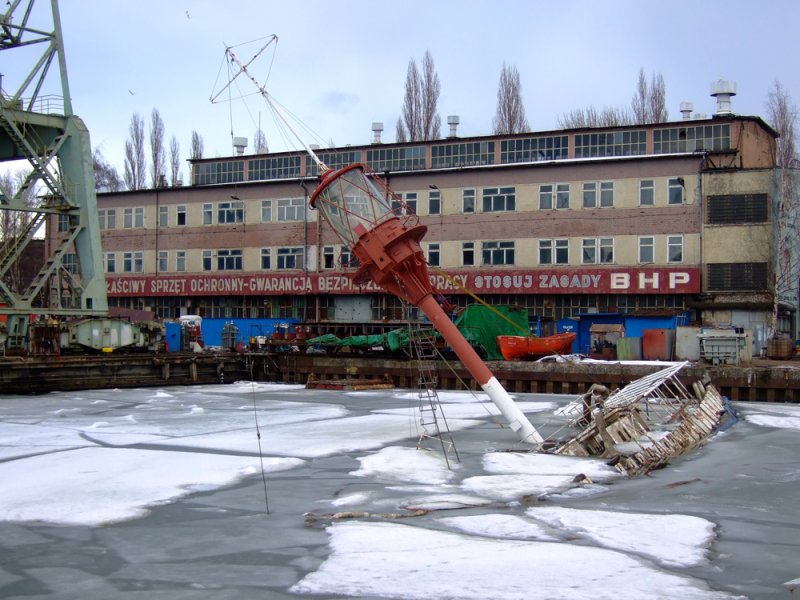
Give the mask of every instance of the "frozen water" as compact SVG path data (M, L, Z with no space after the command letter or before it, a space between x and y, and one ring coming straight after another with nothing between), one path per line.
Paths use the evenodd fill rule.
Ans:
M156 389L109 390L0 398L0 598L106 599L327 598L570 598L783 599L798 576L800 509L796 493L800 472L796 459L800 406L751 403L737 405L745 419L703 448L652 475L628 480L599 460L527 453L481 394L446 392L441 399L461 461L449 454L450 470L438 440L426 440L420 449L416 394L407 390L342 392L243 382L238 384ZM541 431L555 430L564 421L553 412L570 397L516 394L515 398Z

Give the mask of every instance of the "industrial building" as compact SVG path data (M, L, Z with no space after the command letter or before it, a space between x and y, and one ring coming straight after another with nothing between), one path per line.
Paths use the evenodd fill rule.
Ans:
M777 244L780 234L776 132L759 117L733 114L729 94L717 94L718 108L713 116L691 115L688 107L679 121L642 125L550 131L499 136L458 137L455 117L448 138L424 142L381 143L380 124L374 124L373 144L316 150L318 157L332 169L363 162L384 179L397 195L396 210L415 213L428 230L423 242L435 287L456 307L474 302L473 294L490 303L528 307L532 328L551 334L568 319L595 320L607 315L651 314L707 325L725 325L752 330L756 349L765 345L776 300ZM372 286L354 287L349 278L351 256L307 202L318 181L318 166L301 151L193 160L190 185L97 195L109 306L152 311L165 320L188 314L227 319L274 319L302 323L311 334L340 330L371 332L417 316L395 298ZM797 280L780 294L778 329L794 336L791 316L796 310Z

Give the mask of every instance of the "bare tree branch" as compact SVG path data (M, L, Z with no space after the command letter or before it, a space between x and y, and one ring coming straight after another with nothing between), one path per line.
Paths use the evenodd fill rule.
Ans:
M202 136L195 130L192 131L191 144L190 157L192 160L201 159L203 158L204 145Z
M497 110L493 122L493 130L496 135L519 133L529 131L530 127L526 117L521 95L521 87L519 71L512 65L507 66L504 62L500 77L497 96Z
M170 142L169 163L170 161L170 184L173 186L177 186L181 180L180 159L180 146L177 138L173 135Z
M158 110L154 108L151 113L150 134L151 182L152 188L162 187L162 181L166 176L166 164L164 142L165 129L163 121Z
M144 132L144 123L142 118L138 113L134 113L131 118L129 129L129 138L125 144L125 162L124 177L127 188L131 190L135 190L144 189L146 178L145 172L146 166Z

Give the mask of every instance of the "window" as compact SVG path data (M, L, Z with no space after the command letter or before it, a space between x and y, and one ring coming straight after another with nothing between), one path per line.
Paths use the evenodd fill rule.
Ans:
M176 226L185 226L187 223L187 210L186 205L176 205Z
M497 265L513 265L515 260L515 243L512 241L491 241L482 243L482 263L484 266Z
M300 247L291 247L289 248L278 248L277 253L277 270L302 269L304 266L304 248Z
M597 264L597 239L582 239L582 264Z
M729 224L764 223L768 221L769 215L769 203L767 194L739 194L737 195L716 195L708 197L707 222L711 224Z
M575 158L586 158L610 156L622 156L641 155L646 153L646 132L641 130L600 133L582 134L575 135Z
M600 264L613 264L614 260L614 239L609 237L610 238L599 238L599 260Z
M614 201L614 182L600 182L600 207L613 207Z
M462 207L463 213L475 213L476 189L466 189L462 191Z
M596 183L592 182L588 182L583 184L583 208L592 208L596 207L596 200L597 188Z
M613 238L587 238L582 240L582 264L613 264Z
M158 259L157 272L165 272L169 270L168 263L169 255L169 251L158 251Z
M282 199L278 200L277 216L278 220L283 222L292 221L302 221L305 214L305 204L303 198L292 198L290 199Z
M271 248L261 248L261 270L271 270Z
M427 260L429 265L434 266L440 266L440 243L429 243L428 246L428 253Z
M640 206L654 206L655 193L654 180L640 180L639 189L639 202Z
M485 188L482 192L482 200L483 212L502 212L515 210L515 187L503 187L501 188Z
M391 202L392 211L397 215L416 214L417 204L417 193L415 192L397 193L397 198L393 198Z
M61 214L58 217L57 231L61 233L69 231L69 227L70 221L69 215Z
M583 208L595 208L598 206L597 201L597 192L599 187L600 193L600 207L613 207L613 182L600 182L599 186L597 182L587 182L583 184Z
M168 227L169 221L169 206L159 206L158 223L159 227Z
M491 141L481 142L463 142L431 145L431 158L432 168L446 168L494 164L495 142Z
M475 242L462 242L462 266L474 266L475 262Z
M667 236L667 248L668 262L673 263L679 263L683 262L683 235L675 235L673 236Z
M559 239L553 240L547 239L545 240L539 240L539 264L545 265L552 264L569 264L569 244L567 239Z
M553 208L553 185L540 185L539 190L539 210L549 210Z
M639 263L654 263L654 238L651 236L639 237Z
M217 220L218 224L229 224L242 223L244 220L244 202L239 200L240 201L221 202L219 203L217 213Z
M570 184L557 184L556 189L556 209L569 209L570 197Z
M533 138L507 140L501 141L501 163L530 162L546 160L556 160L568 158L568 136L549 136Z
M100 229L114 229L116 220L116 213L115 209L98 209L98 217L99 225Z
M555 242L555 264L569 264L569 248L567 239L556 239Z
M413 147L395 148L379 148L367 150L367 162L375 172L409 170L425 169L426 146L411 146Z
M262 200L261 205L261 222L268 223L272 221L272 200Z
M186 271L186 251L182 250L178 250L176 253L176 272L182 272Z
M333 246L325 246L323 249L323 269L333 269L335 266L335 254Z
M355 268L359 266L357 258L353 255L349 247L345 246L341 246L340 251L340 262L342 267L347 268Z
M261 180L278 179L296 177L300 177L301 160L299 156L264 158L253 159L248 161L248 181Z
M242 270L243 266L243 251L240 249L221 249L217 251L217 268L219 271Z
M75 274L79 272L78 265L77 254L73 253L64 253L62 256L61 263L63 267L66 271L70 273Z
M134 208L125 208L123 214L123 228L140 228L144 226L144 211L143 207L136 207Z
M209 225L213 224L213 205L209 203L204 203L202 209L202 225Z
M104 257L105 273L116 273L116 253L112 252L110 253L105 253Z
M684 188L683 186L684 182L683 178L670 178L668 186L668 203L672 205L677 204L683 204L684 198Z
M428 193L428 215L436 215L441 214L441 193L439 189L435 190L430 190Z
M125 252L123 255L123 272L130 273L132 272L137 273L143 272L143 252Z
M720 125L706 125L657 129L653 130L653 153L658 154L684 152L729 150L730 146L730 125L725 123Z
M202 250L202 271L212 271L212 250Z

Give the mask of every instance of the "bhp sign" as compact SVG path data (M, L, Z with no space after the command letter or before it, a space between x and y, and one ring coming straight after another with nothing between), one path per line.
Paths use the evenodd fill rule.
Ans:
M700 291L700 270L696 268L647 268L619 269L575 269L481 270L430 274L431 283L436 290L447 293L463 293L464 289L481 294L596 294L600 293L673 294L696 293ZM348 294L381 293L380 289L372 283L360 287L353 284L348 274L330 271L320 273L290 274L193 275L125 276L107 276L107 294L113 297L136 296L185 296L321 294Z

